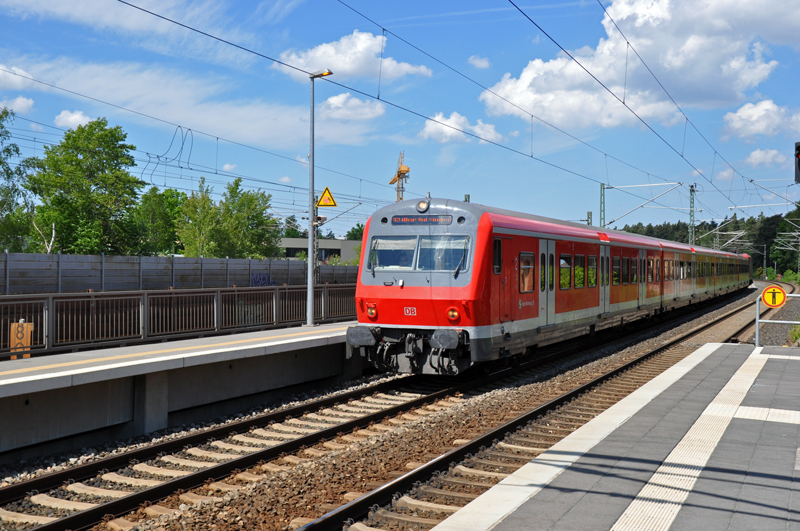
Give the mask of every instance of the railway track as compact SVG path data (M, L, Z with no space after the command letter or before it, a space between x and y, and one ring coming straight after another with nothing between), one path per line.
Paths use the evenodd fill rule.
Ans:
M473 381L458 381L453 385L445 386L425 378L407 378L343 394L314 403L206 431L120 455L0 489L0 529L85 529L104 521L107 529L131 529L137 522L124 518L110 518L106 515L123 515L139 508L140 515L151 517L172 514L183 505L212 502L225 495L310 459L318 458L433 413L459 405L458 395L480 386L501 385L503 381L546 366L586 348L586 339L544 349L531 361ZM348 513L356 514L365 503L372 507L387 491L396 492L401 485L391 481L365 496L356 491L344 499L355 498L354 502L332 512L328 519L310 524L317 527L341 518L336 514L348 507ZM309 522L295 519L293 528ZM431 460L430 464L446 458L447 454ZM428 489L426 496L433 496L439 491ZM427 467L414 470L414 478ZM163 505L157 502L167 498L171 500ZM181 492L199 488L200 492Z

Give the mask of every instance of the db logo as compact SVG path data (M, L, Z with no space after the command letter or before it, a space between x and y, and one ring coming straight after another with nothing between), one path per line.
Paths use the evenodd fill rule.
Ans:
M417 312L415 307L404 307L404 312L406 316L416 316Z

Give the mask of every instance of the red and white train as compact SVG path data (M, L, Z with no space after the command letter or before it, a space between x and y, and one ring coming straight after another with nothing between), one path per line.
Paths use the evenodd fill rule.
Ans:
M452 200L427 198L419 201L403 201L378 210L366 223L356 295L358 325L347 329L347 343L382 369L408 373L456 374L475 364L523 353L526 349L606 328L741 289L751 283L750 257L617 231Z

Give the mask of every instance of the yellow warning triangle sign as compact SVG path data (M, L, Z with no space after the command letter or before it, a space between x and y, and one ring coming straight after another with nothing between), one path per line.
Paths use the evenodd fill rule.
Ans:
M321 195L316 204L317 207L336 207L337 204L328 187L325 187L323 194Z

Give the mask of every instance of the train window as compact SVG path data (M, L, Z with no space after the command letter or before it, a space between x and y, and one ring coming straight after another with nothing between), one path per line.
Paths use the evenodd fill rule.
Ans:
M612 262L612 285L619 285L621 276L620 271L620 257L613 257Z
M493 246L493 270L495 274L501 274L502 257L501 244L502 243L500 239L495 239Z
M574 260L575 260L574 275L574 287L577 289L585 287L586 283L586 260L585 256L581 255L575 255Z
M562 290L570 289L572 280L571 276L572 274L572 256L568 254L561 254L559 262L559 285Z
M670 269L670 276L669 280L672 281L676 280L675 279L675 263L674 259L669 261Z
M417 244L417 236L376 236L372 239L367 268L373 271L377 269L413 269L414 259Z
M587 283L588 287L592 288L597 286L597 256L588 256L587 269Z
M660 259L656 259L656 282L660 282Z
M629 284L630 259L631 258L625 257L622 260L622 284Z
M687 278L690 279L695 278L694 272L695 268L694 263L693 261L687 261Z
M520 293L530 293L535 291L535 255L527 253L520 253L520 270L519 289Z
M638 283L638 258L632 258L631 260L630 281L632 285Z
M546 289L546 269L547 271L546 262L546 254L541 252L540 261L540 289L543 293Z
M650 259L647 259L647 282L649 283L653 282L654 276L654 261L652 258L648 258Z
M460 273L469 269L469 258L470 236L451 236L421 236L420 240L417 264L417 269L423 270L446 271L458 270Z
M548 270L549 272L549 291L554 291L554 273L555 269L554 254L550 253L549 256Z

